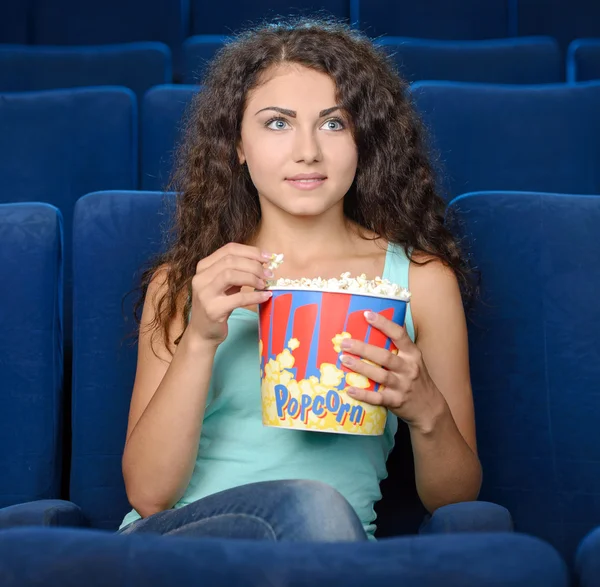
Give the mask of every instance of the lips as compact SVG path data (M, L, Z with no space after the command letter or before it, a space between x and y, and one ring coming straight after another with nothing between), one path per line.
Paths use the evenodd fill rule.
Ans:
M322 180L326 179L326 175L315 173L308 174L298 174L294 176L286 178L289 181L318 180Z

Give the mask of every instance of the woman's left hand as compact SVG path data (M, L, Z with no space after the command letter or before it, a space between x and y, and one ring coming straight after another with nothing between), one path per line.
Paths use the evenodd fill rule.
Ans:
M350 397L369 404L384 406L412 427L425 430L430 430L435 420L447 407L445 399L429 375L420 350L412 341L403 327L376 313L365 312L365 317L369 324L390 338L397 349L397 354L385 349L352 339L343 339L341 346L344 353L341 358L342 363L351 370L382 385L377 392L350 387L345 390ZM363 358L375 364L374 366L359 359Z

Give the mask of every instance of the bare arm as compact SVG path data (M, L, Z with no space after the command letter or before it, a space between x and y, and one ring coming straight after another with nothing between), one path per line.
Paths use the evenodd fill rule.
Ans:
M142 315L136 376L131 403L127 436L122 465L127 494L133 507L144 517L169 508L180 499L190 481L196 458L214 357L216 348L195 339L189 330L185 332L178 346L173 348L175 355L170 355L158 336L154 338L155 355L150 346L151 335L147 326L154 318L154 301L164 286L164 276L157 275L149 287ZM171 328L171 341L183 330L183 323L180 319Z
M411 265L411 290L413 294L411 305L417 331L416 345L420 350L429 375L440 393L439 400L420 425L410 426L411 439L414 453L417 490L424 505L431 512L443 505L476 499L480 489L482 472L477 454L473 403L469 372L468 347L466 323L462 303L456 278L452 271L436 261L424 266Z
M192 317L177 348L171 342L185 329L181 316L170 325L169 340L170 353L158 336L154 336L154 352L151 346L152 329L148 327L154 321L156 300L165 292L167 269L157 273L149 286L142 314L136 375L132 397L126 443L122 463L127 495L132 506L144 517L172 507L183 495L190 481L195 465L215 354L218 347L227 336L227 320L235 308L261 303L270 297L270 292L252 291L264 288L265 269L262 264L266 257L256 248L238 244L228 244L198 263L192 282Z

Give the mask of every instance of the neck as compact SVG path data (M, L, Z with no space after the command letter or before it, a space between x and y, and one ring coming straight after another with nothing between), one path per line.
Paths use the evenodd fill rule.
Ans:
M356 239L356 229L344 215L341 207L338 209L333 209L317 217L311 216L302 217L289 215L278 215L264 214L254 244L263 250L273 253L283 253L289 263L295 266L308 266L315 260L327 256L338 257L351 250Z

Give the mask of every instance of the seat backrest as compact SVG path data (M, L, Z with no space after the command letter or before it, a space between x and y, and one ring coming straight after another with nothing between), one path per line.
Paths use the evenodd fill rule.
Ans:
M184 64L183 75L183 83L186 84L202 83L204 75L206 71L208 62L213 58L218 50L221 49L228 40L228 37L224 35L197 35L187 39L184 44L183 51L183 60Z
M511 35L509 5L509 0L455 0L451 2L444 0L396 0L392 3L388 0L369 0L359 3L359 27L370 36L391 35L409 37L450 40L502 38Z
M479 449L483 467L483 487L480 498L505 505L514 517L516 529L549 540L570 561L577 544L590 529L600 524L600 444L596 435L600 418L600 339L598 332L600 309L597 292L600 288L600 241L597 234L600 223L600 197L534 193L497 192L468 194L455 199L448 208L454 213L453 228L465 237L472 264L480 270L481 292L469 320L469 339L472 381L476 411Z
M73 209L77 199L88 192L103 189L131 189L137 187L137 107L134 94L126 88L106 87L35 92L0 94L0 158L2 162L2 188L0 202L41 201L49 203L60 209L64 217L65 235L65 343L70 346L71 317L71 242Z
M600 38L596 39L579 39L572 42L569 46L567 54L567 78L569 82L584 82L594 80L600 80Z
M23 0L18 2L4 2L0 3L0 43L27 43L29 40L28 25L28 21L30 10L30 4L31 0Z
M489 83L518 84L530 84L562 82L564 78L562 54L556 41L548 37L513 38L476 41L446 41L397 37L382 37L375 42L384 47L393 58L402 76L409 82L424 80L440 80Z
M548 35L556 38L564 53L572 40L587 37L600 37L600 3L594 0L543 0L518 0L516 4L518 31L518 35Z
M168 218L173 199L158 192L126 192L111 191L88 194L77 202L74 221L74 317L72 407L72 456L70 498L83 509L95 528L116 529L129 509L121 469L121 459L124 446L130 400L134 380L137 351L129 336L135 329L132 310L137 294L126 295L139 285L141 270L151 257L160 250L162 241L161 226Z
M296 0L291 3L285 3L280 0L257 0L253 2L237 2L233 5L227 2L207 2L203 0L191 0L191 35L226 35L236 32L250 24L256 24L266 19L270 20L282 14L288 15L299 14L314 14L317 8L325 13L344 19L349 19L350 5L349 0L321 0L318 4L310 0Z
M441 172L444 180L442 190L447 200L467 192L481 190L523 190L591 194L600 194L600 108L600 82L570 86L562 85L512 86L442 82L416 82L411 95L430 132L433 149L440 158Z
M78 0L36 0L36 7L33 13L32 33L34 45L95 45L141 41L157 41L165 43L171 48L176 65L179 61L182 42L189 33L189 11L188 0L154 0L150 3L145 0L92 0L85 2Z
M0 91L31 91L88 86L123 86L131 89L140 98L152 86L172 82L171 51L165 44L156 42L140 42L117 45L86 47L49 47L17 45L0 45Z
M175 150L182 136L183 119L184 114L194 95L200 90L200 86L188 85L166 85L153 88L145 95L141 108L141 175L140 184L142 189L149 190L163 190L168 183L172 169Z
M62 321L63 231L61 214L55 207L41 203L0 204L0 342L0 507L41 499L61 497L62 447L63 325Z

